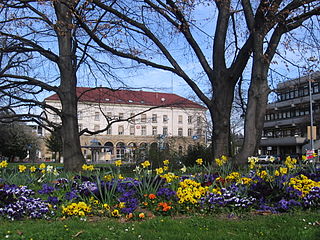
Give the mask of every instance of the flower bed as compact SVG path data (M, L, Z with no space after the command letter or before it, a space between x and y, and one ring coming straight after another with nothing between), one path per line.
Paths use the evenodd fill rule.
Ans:
M249 158L249 167L247 171L239 172L233 172L228 159L224 156L215 160L216 168L205 166L200 158L196 161L199 172L191 175L190 169L184 167L177 173L170 172L170 162L165 160L162 167L152 170L152 164L148 161L141 163L134 171L135 177L126 177L121 175L122 161L116 161L113 168L101 171L95 169L93 165L83 165L83 172L77 175L69 175L59 171L54 167L46 164L28 166L20 165L13 169L8 169L8 164L4 161L0 162L0 217L15 220L25 218L57 218L78 217L85 220L88 216L101 216L114 218L135 219L142 219L159 215L204 214L227 212L237 213L254 211L285 212L297 209L305 209L320 208L320 172L315 168L304 165L294 159L288 158L283 166L272 166L264 167L257 165L255 158Z

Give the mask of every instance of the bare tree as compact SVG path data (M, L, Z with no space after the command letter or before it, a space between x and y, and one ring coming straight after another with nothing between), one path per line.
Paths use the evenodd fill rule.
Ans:
M248 96L248 104L246 109L245 128L245 139L243 147L238 157L243 163L249 155L253 154L259 144L269 89L267 79L269 67L284 34L294 30L320 12L320 2L315 0L295 1L278 0L272 1L256 1L244 0L240 1L222 0L208 1L180 0L176 1L168 0L164 1L158 0L130 1L123 0L113 1L92 0L86 7L95 9L95 15L83 21L82 13L74 9L73 11L81 26L92 39L98 47L117 56L135 61L140 64L171 72L182 78L208 108L214 125L214 130L212 135L215 157L230 153L230 118L236 84L248 66L252 55L251 81ZM201 84L200 80L205 80L207 84ZM211 9L205 12L203 8ZM190 67L192 59L194 66Z

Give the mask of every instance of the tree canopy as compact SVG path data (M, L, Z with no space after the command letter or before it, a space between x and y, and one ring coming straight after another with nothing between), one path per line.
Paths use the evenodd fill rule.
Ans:
M288 40L282 37L298 28L303 29L314 38L319 38L318 34L312 34L313 28L319 31L319 24L315 16L320 14L320 3L316 0L293 1L285 0L262 1L248 0L217 0L213 1L199 0L145 0L141 1L113 0L68 1L64 0L0 0L0 14L1 61L0 76L0 92L6 102L3 108L12 110L19 119L31 120L45 125L46 129L55 129L59 127L48 120L45 115L34 110L37 105L54 112L61 120L61 132L66 170L79 170L84 160L80 150L80 146L77 117L77 101L76 91L80 71L88 72L94 83L99 76L111 77L109 61L113 56L124 59L123 63L132 67L131 59L137 64L170 72L183 79L203 103L207 106L214 124L212 137L215 156L230 155L230 118L236 85L246 72L250 79L250 85L247 91L248 100L245 108L245 140L239 159L243 161L256 150L260 139L267 100L269 92L268 77L270 66L281 44L285 46ZM61 102L61 110L45 104L42 100L46 92L57 93ZM300 35L296 40L302 43Z

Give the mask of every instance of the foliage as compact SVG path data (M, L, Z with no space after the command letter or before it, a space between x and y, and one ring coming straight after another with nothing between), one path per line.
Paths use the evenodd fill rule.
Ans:
M170 160L163 161L162 166L153 170L150 161L145 161L136 166L134 177L126 177L121 173L122 161L115 161L114 166L107 169L101 170L92 165L83 165L83 171L76 175L68 175L59 171L53 166L44 164L28 165L14 165L9 168L7 161L0 162L0 217L12 219L39 218L78 217L84 219L95 216L101 217L118 218L130 220L151 218L156 215L168 216L223 213L237 216L255 211L266 212L270 214L294 211L298 209L316 209L320 207L320 171L308 172L304 165L293 159L288 159L283 166L276 166L264 167L257 165L252 166L252 162L249 158L249 168L243 171L236 171L228 166L229 160L224 156L215 160L217 166L208 168L201 158L196 159L198 173L189 173L189 168L181 175L170 172Z
M212 151L211 147L206 147L203 145L198 144L189 148L188 149L187 154L181 157L180 161L185 165L188 166L193 166L195 163L196 159L200 159L199 158L203 159L205 165L207 165L212 164L213 154L212 156Z
M51 135L45 138L45 144L49 151L56 153L59 153L59 158L61 154L63 149L62 141L61 136L58 132L59 131L55 131L51 133Z
M3 156L8 157L11 162L15 156L21 159L26 158L28 153L35 152L38 147L38 138L33 134L32 134L31 130L28 126L15 123L5 124L0 124L0 133L1 131L0 140L0 144L1 146L0 153Z

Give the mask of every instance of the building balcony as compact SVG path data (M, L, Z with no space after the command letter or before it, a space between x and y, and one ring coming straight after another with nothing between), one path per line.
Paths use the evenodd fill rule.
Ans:
M310 115L305 115L305 116L290 118L284 119L280 119L264 122L264 128L267 128L279 126L292 125L290 126L296 125L310 121Z
M298 136L297 137L291 136L287 137L275 138L262 138L260 144L260 146L288 146L297 145L301 145L305 144L307 138Z
M298 105L304 103L309 103L309 95L307 95L307 96L295 98L287 100L274 102L275 103L270 103L267 105L267 109L273 109L289 107L293 107L294 105ZM317 101L320 100L320 93L314 93L316 94L312 94L312 97L313 101Z

